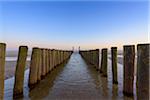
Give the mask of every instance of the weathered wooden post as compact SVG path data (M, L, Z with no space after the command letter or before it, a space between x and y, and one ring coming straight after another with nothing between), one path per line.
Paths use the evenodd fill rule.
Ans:
M137 47L137 94L138 100L149 100L149 72L150 68L149 70L150 66L150 44L138 44Z
M59 64L61 64L60 58L61 60L60 49L58 55L59 53Z
M90 63L95 66L93 67L96 67L94 61L95 63L95 51L94 50L90 50L90 53L91 57L89 56L90 59L88 60L92 62Z
M59 50L57 50L57 67L59 64Z
M113 47L111 48L111 52L112 66L112 72L113 84L118 84L117 75L117 47Z
M64 57L64 51L61 50L61 63L63 63Z
M51 58L50 60L51 64L51 72L53 69L53 50L50 50L51 52L50 56L51 55L50 59Z
M48 49L46 49L46 65L47 69L46 67L47 71L46 69L47 73L46 71L47 74L49 71L49 58Z
M101 51L101 60L100 69L100 73L104 72L103 71L102 68L103 70L102 66L103 58L102 52L103 48Z
M52 69L54 69L54 49L52 49Z
M56 68L58 65L58 50L56 50Z
M59 60L61 65L61 49L59 52L60 59Z
M48 70L47 57L47 49L45 49L45 68L46 74L44 75L46 75Z
M99 49L96 49L96 67L98 71L99 69Z
M30 67L29 80L28 85L30 88L30 89L34 87L37 82L38 71L39 63L38 65L39 59L38 60L39 56L39 48L34 48L32 49L32 53L31 60Z
M59 64L61 64L61 50L59 50Z
M42 78L44 78L46 74L46 64L45 62L46 58L45 60L46 56L45 49L42 49Z
M66 56L66 51L62 51L62 64L65 60Z
M49 53L49 49L47 49L47 53L48 57L47 56L48 60L48 74L50 71L50 58Z
M60 65L62 62L62 58L63 60L62 56L63 57L61 53L62 51L61 49L59 55L60 53Z
M47 49L45 47L45 70L47 75L47 69L48 71L47 67L48 69L47 64Z
M38 75L37 80L40 81L41 80L42 70L42 49L39 49L39 55L38 60L39 58L38 67L39 65L38 70Z
M57 50L57 65L59 65L59 50Z
M65 51L62 51L61 54L62 58L61 61L63 64L65 57Z
M19 96L23 96L23 92L24 80L24 73L26 65L26 61L28 48L27 46L20 46L19 49L18 58L16 67L15 76L15 80L13 92L13 97L15 98Z
M51 72L51 50L50 49L48 50L49 54L49 72Z
M107 77L107 58L108 60L107 55L107 48L103 48L105 49L102 49L102 56L101 67L100 71L104 77Z
M64 51L62 51L62 64L65 60L66 56L66 52Z
M88 61L91 65L92 63L91 58L92 60L93 56L91 52L93 51L89 50L88 53L87 57L88 55Z
M97 52L98 51L94 50L94 61L93 62L95 66L96 70L98 70L97 65Z
M124 65L123 63L124 67L124 78L123 81L124 79L123 84L123 93L128 96L132 96L133 94L133 89L134 75L134 68L135 54L135 46L133 45L127 45L129 46L124 46L124 54L123 52L124 58Z
M0 43L0 100L3 100L4 94L4 75L5 61L6 47L6 44L4 43Z
M56 50L54 48L53 53L53 59L54 69L56 66L56 60L55 62L56 54Z

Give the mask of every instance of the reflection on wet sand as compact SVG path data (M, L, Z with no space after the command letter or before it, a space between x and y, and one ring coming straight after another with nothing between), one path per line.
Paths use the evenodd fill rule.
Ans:
M111 62L112 61L108 60L108 76L107 78L102 76L101 75L93 66L86 63L81 57L78 53L73 53L69 61L65 64L60 66L55 69L49 74L41 81L36 86L36 88L32 89L29 93L29 89L26 84L24 88L24 98L20 98L20 100L31 100L40 99L49 100L47 99L56 100L103 100L109 99L118 100L131 100L136 99L132 97L128 97L124 96L122 92L123 80L122 66L120 65L118 65L118 85L113 85L112 80L111 66ZM27 77L26 80L28 80Z
M55 82L56 76L57 78L62 70L63 70L65 63L61 65L56 69L55 69L45 77L46 78L42 80L36 87L37 88L32 89L29 93L29 96L31 100L38 99L36 98L41 99L42 99L48 96L50 91L51 91L52 86L54 85L54 80Z

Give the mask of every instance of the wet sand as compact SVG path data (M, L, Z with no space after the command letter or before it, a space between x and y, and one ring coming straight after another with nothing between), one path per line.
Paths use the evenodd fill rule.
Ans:
M97 72L93 66L87 64L81 57L78 53L73 53L73 54L70 59L65 66L63 65L54 70L43 80L37 84L36 88L35 88L29 92L29 89L27 85L28 83L28 76L29 70L26 71L25 75L24 94L24 98L19 98L22 100L50 100L48 99L55 100L106 100L110 99L121 100L131 100L136 99L135 86L134 87L134 97L128 97L124 96L122 92L123 86L123 69L122 65L118 63L118 83L119 81L118 85L113 85L112 82L111 64L111 60L108 59L108 78L102 77L99 72ZM5 81L5 99L7 100L11 100L12 98L12 92L14 80L14 78L12 78Z

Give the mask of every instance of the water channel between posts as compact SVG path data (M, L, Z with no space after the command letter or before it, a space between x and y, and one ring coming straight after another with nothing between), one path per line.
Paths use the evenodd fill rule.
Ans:
M136 99L135 86L134 87L134 96L129 98L130 97L125 97L122 92L123 88L123 65L122 65L118 63L118 85L113 85L112 80L111 65L111 61L112 60L108 59L108 77L106 78L101 76L99 72L97 72L93 66L86 63L80 55L79 53L73 53L71 57L66 64L63 64L53 71L43 80L38 84L37 84L36 88L35 88L29 92L28 84L28 80L29 70L26 70L25 75L24 94L24 98L23 96L22 100L31 100L40 99L49 100L47 99L56 100L69 100L96 100L115 99L119 99L117 100L123 99L127 99L131 100ZM10 78L12 79L7 79L5 82L5 94L4 99L9 100L11 100L13 96L13 88L14 78Z

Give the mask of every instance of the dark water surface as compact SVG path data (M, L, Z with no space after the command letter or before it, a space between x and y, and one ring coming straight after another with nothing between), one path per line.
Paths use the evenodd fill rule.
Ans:
M32 100L80 100L111 100L109 99L117 100L115 99L122 100L129 100L136 99L136 97L134 93L134 97L125 97L122 92L122 82L123 80L122 65L118 64L118 70L119 72L118 77L119 81L118 85L112 85L111 68L111 66L108 67L108 77L106 78L101 76L99 72L97 72L93 66L89 65L86 64L86 63L78 53L73 53L71 57L64 67L64 65L62 65L58 67L54 70L43 80L38 84L37 84L36 88L35 88L29 92L29 90L27 84L28 76L28 72L26 72L25 79L24 94L24 98L19 98L25 100L27 99ZM10 87L8 86L10 81L6 81L5 84L6 85L5 92L5 99L12 99L12 90L13 82ZM111 61L109 59L107 64L111 65Z

